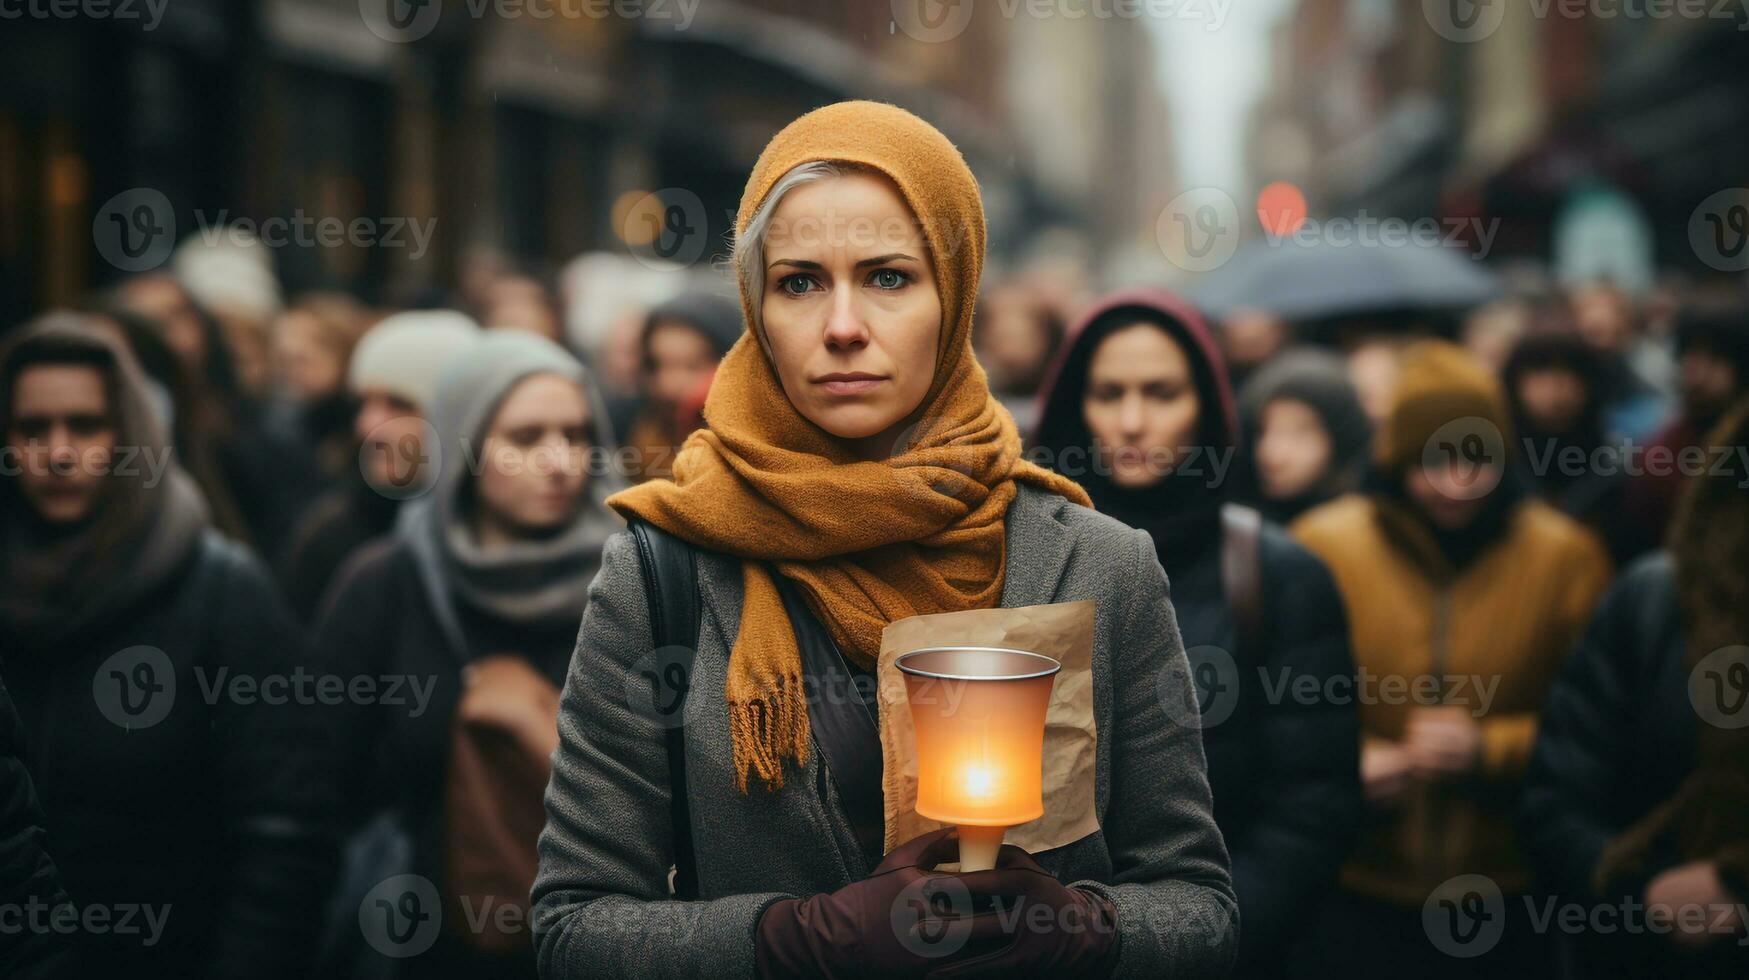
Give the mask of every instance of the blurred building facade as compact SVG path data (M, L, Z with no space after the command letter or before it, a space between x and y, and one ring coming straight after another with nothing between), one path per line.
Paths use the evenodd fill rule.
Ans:
M749 167L771 133L809 108L848 97L893 100L934 121L960 145L984 186L996 249L1020 247L1034 227L1066 225L1085 235L1096 254L1135 239L1170 182L1168 130L1147 33L1117 25L1015 15L1012 5L965 5L972 19L940 39L901 30L892 3L819 3L808 0L651 0L623 5L556 0L174 0L154 23L139 18L19 18L0 31L0 308L10 321L101 286L122 274L94 248L92 224L115 195L140 187L163 191L179 238L228 219L362 219L379 235L397 221L429 223L428 248L352 245L275 249L288 289L343 288L375 301L405 302L455 285L459 267L474 249L499 250L538 273L591 248L632 248L695 263L721 255ZM674 256L677 230L688 239Z
M1277 76L1249 123L1248 152L1254 183L1289 179L1305 189L1315 212L1415 218L1479 217L1499 220L1494 255L1549 258L1562 211L1580 194L1604 188L1631 199L1644 214L1660 267L1705 272L1688 241L1689 218L1703 201L1721 190L1749 185L1749 71L1749 15L1737 5L1660 5L1538 0L1522 3L1424 0L1302 0L1274 37Z

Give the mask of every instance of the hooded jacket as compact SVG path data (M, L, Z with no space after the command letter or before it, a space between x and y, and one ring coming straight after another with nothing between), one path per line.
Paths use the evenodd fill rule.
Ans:
M1238 441L1231 391L1218 348L1199 315L1175 296L1158 290L1129 290L1104 298L1083 315L1059 352L1040 397L1042 412L1031 450L1042 464L1075 465L1094 456L1082 409L1090 362L1101 340L1138 321L1154 324L1174 339L1190 360L1200 403L1199 472L1175 472L1151 488L1124 492L1100 472L1070 473L1089 489L1097 509L1147 531L1171 584L1172 603L1203 705L1203 734L1216 817L1232 857L1242 924L1240 974L1264 976L1278 971L1307 908L1330 886L1349 844L1361 805L1356 766L1358 730L1353 708L1321 699L1303 700L1270 695L1293 678L1308 678L1319 686L1352 675L1343 607L1328 570L1276 525L1264 525L1259 543L1260 628L1253 642L1244 642L1223 575L1222 507L1228 485L1219 461L1233 459Z
M93 515L75 530L42 528L8 485L0 498L8 528L3 576L8 601L0 611L0 663L23 729L20 759L31 775L49 833L47 843L68 893L82 906L150 910L158 926L136 915L131 929L116 928L77 937L79 976L182 977L303 976L315 933L308 910L321 904L333 870L333 840L326 820L336 806L321 775L329 762L300 703L272 703L271 692L292 692L299 630L254 555L210 529L198 493L173 464L154 479L142 459L165 459L170 436L147 396L131 355L103 333L58 317L26 331L0 361L0 377L12 378L29 345L48 342L95 359L106 379L118 446L141 450L130 472L120 452ZM5 391L0 416L10 411L13 394Z
M1247 437L1238 464L1241 495L1272 520L1286 524L1305 511L1357 487L1370 443L1371 426L1341 358L1334 353L1314 348L1294 348L1277 354L1247 378L1239 393L1240 420ZM1286 500L1264 499L1258 484L1255 459L1264 411L1275 401L1285 399L1300 401L1317 414L1331 442L1331 457L1325 473L1301 494Z
M622 484L613 473L591 472L579 513L572 523L553 536L482 550L471 529L468 510L471 478L480 464L484 431L504 399L518 383L536 374L555 373L581 385L591 404L592 459L613 459L612 430L586 369L554 343L531 334L496 330L458 351L442 371L430 409L437 438L432 453L437 473L427 493L403 505L395 534L359 549L346 564L327 595L311 644L311 659L323 670L384 693L372 703L349 702L329 709L339 783L353 823L387 809L412 838L412 870L435 883L444 881L445 804L455 717L468 687L469 666L495 654L518 658L556 690L563 682L578 624L607 539L619 523L600 503ZM440 944L416 959L424 975L469 975L486 969L457 947ZM405 678L409 683L383 687L391 678Z
M1544 503L1511 495L1507 483L1496 486L1475 525L1463 532L1438 533L1400 491L1408 466L1420 464L1428 444L1455 432L1445 426L1460 422L1479 438L1492 425L1498 446L1511 446L1504 401L1496 383L1459 348L1430 340L1406 352L1395 403L1375 441L1373 491L1339 498L1302 516L1292 533L1325 562L1334 575L1346 606L1359 682L1356 693L1365 740L1400 740L1416 706L1446 704L1464 706L1480 725L1481 746L1474 775L1447 783L1414 786L1401 806L1370 813L1356 851L1340 876L1344 887L1373 898L1419 907L1440 884L1460 873L1489 875L1509 894L1528 888L1529 876L1511 821L1544 695L1611 575L1610 561L1593 534Z

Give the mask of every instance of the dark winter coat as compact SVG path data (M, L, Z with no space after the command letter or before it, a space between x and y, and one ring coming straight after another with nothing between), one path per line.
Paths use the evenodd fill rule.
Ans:
M59 875L44 846L45 823L30 775L18 757L23 750L24 730L4 685L0 681L0 909L27 911L33 908L53 909L68 903ZM0 975L21 980L45 980L68 975L70 949L67 937L55 930L53 918L8 922L0 932Z

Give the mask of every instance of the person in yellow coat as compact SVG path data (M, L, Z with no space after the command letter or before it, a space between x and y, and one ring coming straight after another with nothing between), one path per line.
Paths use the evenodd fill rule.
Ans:
M1548 931L1536 929L1525 900L1532 883L1511 823L1545 695L1612 575L1608 553L1589 530L1525 493L1513 478L1513 437L1503 392L1494 378L1462 349L1442 341L1423 341L1407 350L1392 407L1375 440L1371 469L1362 489L1309 511L1291 526L1293 534L1330 567L1344 600L1357 672L1352 686L1324 696L1354 699L1362 723L1361 777L1369 804L1368 822L1340 877L1340 890L1305 960L1308 974L1344 976L1545 976Z

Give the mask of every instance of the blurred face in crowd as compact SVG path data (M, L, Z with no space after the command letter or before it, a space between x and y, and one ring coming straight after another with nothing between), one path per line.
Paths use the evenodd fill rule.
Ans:
M685 323L670 321L656 323L651 330L648 341L647 390L651 398L665 406L676 406L700 385L711 372L717 361L714 348L710 341L695 329Z
M998 390L1026 393L1023 389L1036 384L1051 353L1049 331L1044 312L1037 300L1020 289L1011 287L994 291L986 298L982 317L977 328L978 358L988 375L992 387Z
M1311 406L1298 398L1273 399L1262 409L1255 452L1255 458L1261 490L1266 497L1277 500L1293 498L1310 490L1328 471L1333 457L1333 443L1321 418Z
M1117 330L1100 342L1091 359L1082 410L1100 458L1117 486L1133 489L1155 484L1169 474L1181 451L1193 444L1200 412L1199 398L1188 357L1178 343L1156 324L1141 322Z
M271 356L274 375L291 394L301 400L311 400L325 396L339 388L343 381L346 365L343 353L324 340L324 328L313 314L300 310L291 310L281 315L275 323L271 340Z
M1230 364L1239 369L1249 368L1260 364L1274 354L1286 343L1287 326L1279 317L1261 310L1239 310L1223 319L1221 332L1224 349Z
M1406 493L1436 527L1446 531L1459 531L1471 525L1481 511L1486 499L1486 494L1469 499L1477 486L1498 486L1502 467L1496 462L1479 464L1460 458L1453 458L1440 465L1413 465L1407 468L1404 479Z
M1348 354L1348 372L1363 409L1375 427L1381 425L1390 412L1398 377L1399 367L1397 350L1387 342L1363 342Z
M207 355L207 337L199 318L185 291L169 275L153 274L131 278L121 287L119 298L126 308L152 320L161 330L165 342L191 372L198 374L205 366Z
M766 264L761 309L763 329L776 371L790 401L804 417L835 437L853 441L864 458L876 458L888 452L902 422L919 405L931 386L943 311L923 232L895 187L884 177L863 172L806 182L792 189L777 205L764 246Z
M75 364L46 364L25 368L17 377L6 438L10 466L18 469L15 477L21 496L41 520L53 524L73 524L85 520L94 511L115 445L116 433L101 372L95 366Z
M572 520L580 506L587 481L586 465L590 439L589 407L583 391L574 383L554 374L532 375L515 386L504 399L487 428L481 450L482 468L473 484L483 538L492 530L515 536L537 535L561 528Z
M1678 360L1678 380L1685 412L1692 419L1709 420L1717 417L1729 408L1740 388L1742 381L1733 362L1702 346L1696 345L1684 350Z
M1586 405L1587 394L1583 380L1572 370L1558 365L1527 370L1517 378L1515 395L1531 423L1538 429L1546 433L1558 434L1568 432L1578 423Z
M421 478L425 464L424 434L425 428L419 408L403 396L385 390L367 389L359 392L360 405L353 429L361 445L361 458L366 482L380 490L399 490L412 486Z
M1633 329L1632 312L1628 297L1618 289L1609 285L1599 284L1580 288L1574 291L1571 300L1576 327L1584 340L1593 348L1603 353L1618 353L1625 350L1632 338Z
M488 329L516 329L534 333L556 342L561 340L558 318L541 285L533 279L520 276L505 276L494 281L487 289L486 311L482 321Z

